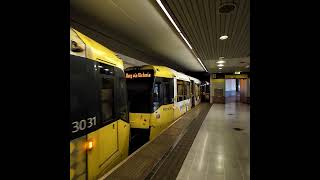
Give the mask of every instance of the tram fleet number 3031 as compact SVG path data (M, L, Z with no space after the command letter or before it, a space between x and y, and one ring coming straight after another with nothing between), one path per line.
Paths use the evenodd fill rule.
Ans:
M79 121L76 121L72 122L73 128L72 133L75 133L79 131L79 130L81 131L96 125L96 117L92 117L92 118L83 119Z

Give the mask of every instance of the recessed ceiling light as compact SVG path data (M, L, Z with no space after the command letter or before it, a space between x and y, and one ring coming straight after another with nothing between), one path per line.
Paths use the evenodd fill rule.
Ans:
M217 66L221 67L225 65L222 64L218 64Z
M219 61L215 62L217 63L225 63L225 61L221 60Z
M240 71L236 72L234 73L236 74L240 74Z
M237 7L235 3L233 2L234 3L230 2L226 2L224 3L223 3L220 5L218 11L219 9L219 13L224 14L228 14L234 11L236 8Z
M223 35L222 36L221 35L219 39L221 40L224 40L228 38L228 36L227 35Z

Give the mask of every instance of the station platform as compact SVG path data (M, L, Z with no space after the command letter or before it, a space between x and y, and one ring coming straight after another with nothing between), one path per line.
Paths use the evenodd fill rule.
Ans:
M181 117L177 120L152 141L148 142L132 154L125 160L99 179L117 179L121 180L130 179L203 179L228 180L245 180L250 179L250 173L249 138L250 134L249 125L249 112L250 106L246 104L235 103L217 104L201 103Z

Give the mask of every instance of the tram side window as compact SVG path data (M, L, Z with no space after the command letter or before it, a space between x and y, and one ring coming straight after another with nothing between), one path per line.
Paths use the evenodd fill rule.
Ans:
M161 105L161 96L160 92L161 94L160 88L161 90L161 82L155 82L153 90L153 105L154 109L153 109L154 111L160 107Z
M113 117L114 107L114 86L115 82L114 73L114 67L101 63L99 63L98 69L99 67L101 81L100 98L101 106L102 122L112 121Z
M164 78L163 81L163 88L162 93L163 91L163 95L164 105L173 103L173 95L174 91L173 86L173 79Z
M125 78L119 78L119 93L118 97L119 95L119 100L118 104L119 110L118 110L120 114L120 118L123 120L128 120L127 113L127 90Z
M113 91L114 79L110 78L103 77L102 80L102 86L100 91L101 103L102 121L105 122L112 119L113 111Z
M177 80L177 101L179 102L184 100L184 84L182 80Z
M127 90L126 81L124 77L124 73L121 69L117 68L114 68L115 74L115 87L116 91L114 93L114 108L115 106L114 112L114 116L117 120L119 118L125 121L129 120L128 119L128 112L127 107L128 109L127 102Z
M196 98L199 97L199 91L200 93L199 85L198 84L194 84L195 85L195 89L194 93L195 91L195 96Z
M189 99L190 97L190 82L184 82L185 84L184 88L185 86L184 96L185 98L183 99Z
M191 94L190 92L191 96L195 96L195 89L196 83L195 85L194 81L191 81Z

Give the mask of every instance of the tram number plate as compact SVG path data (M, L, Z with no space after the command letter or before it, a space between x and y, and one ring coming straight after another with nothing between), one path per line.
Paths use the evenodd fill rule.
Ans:
M96 125L96 117L92 117L94 118L89 118L78 121L76 121L72 122L73 128L72 134L73 133L75 133L79 131L79 130L81 131Z

